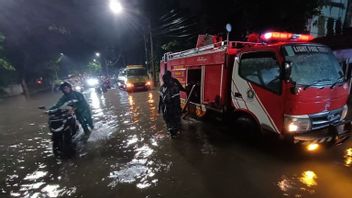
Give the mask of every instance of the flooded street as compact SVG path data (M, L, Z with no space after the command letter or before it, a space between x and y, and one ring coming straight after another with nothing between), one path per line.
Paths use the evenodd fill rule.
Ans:
M315 155L305 154L274 140L252 144L234 137L230 133L237 131L216 120L210 122L200 121L189 118L183 121L183 133L175 139L171 139L167 133L162 118L157 111L158 95L156 91L129 93L114 89L103 95L88 90L85 95L91 105L95 127L87 143L81 147L76 158L63 160L55 158L52 152L50 135L47 123L48 118L38 107L44 105L48 107L55 103L61 94L41 94L28 99L21 97L10 98L0 101L0 197L145 197L149 198L160 197L271 197L352 197L352 140L340 146L324 150Z

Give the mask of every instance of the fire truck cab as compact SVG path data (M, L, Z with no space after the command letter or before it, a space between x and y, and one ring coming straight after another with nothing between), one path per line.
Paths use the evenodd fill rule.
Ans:
M204 116L207 111L216 111L220 113L229 113L234 122L245 119L262 131L269 131L284 137L289 137L296 143L300 142L309 146L313 145L339 143L345 141L350 136L351 126L351 121L345 119L348 111L347 102L349 94L349 79L345 76L341 67L329 48L323 45L309 42L313 38L309 35L275 32L269 32L253 38L255 42L231 41L223 41L214 36L199 36L196 48L174 53L166 53L160 63L160 79L166 70L171 71L173 77L178 79L185 87L194 87L192 93L181 93L181 105L184 106L187 100L187 110L199 117Z

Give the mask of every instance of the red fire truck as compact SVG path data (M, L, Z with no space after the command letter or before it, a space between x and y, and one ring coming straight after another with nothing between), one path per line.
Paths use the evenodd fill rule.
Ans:
M181 93L181 105L184 106L187 100L187 110L199 117L204 116L209 111L229 114L233 122L245 123L249 126L253 126L260 131L269 131L284 137L288 137L296 143L307 145L307 150L316 150L320 144L327 144L340 143L349 138L351 126L351 122L345 119L348 111L347 102L349 91L348 77L344 75L341 67L329 48L323 45L309 42L314 38L310 35L296 34L281 32L269 32L261 35L252 34L247 41L223 41L215 36L199 36L196 48L174 53L166 53L160 63L160 79L166 70L171 71L174 78L178 79L184 86L194 86L192 93Z

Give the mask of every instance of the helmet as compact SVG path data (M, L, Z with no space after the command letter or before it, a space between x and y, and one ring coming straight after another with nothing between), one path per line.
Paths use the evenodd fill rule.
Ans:
M60 86L60 90L63 91L65 87L68 87L72 89L72 85L71 84L67 82L63 82Z

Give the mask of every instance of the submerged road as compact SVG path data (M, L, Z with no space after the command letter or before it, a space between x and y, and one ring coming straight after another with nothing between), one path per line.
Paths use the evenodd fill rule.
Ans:
M61 160L54 157L51 150L50 135L47 124L47 116L37 108L42 105L51 106L61 95L49 93L35 96L29 99L22 97L11 98L0 101L0 197L134 197L173 197L177 198L190 197L214 198L237 197L321 197L352 198L352 142L350 141L340 146L321 151L316 154L306 154L275 140L252 143L236 138L230 134L237 131L215 119L211 121L201 121L188 118L183 121L183 133L175 139L171 139L166 132L162 118L157 112L158 95L156 91L129 93L114 89L102 95L88 90L85 95L91 106L96 127L87 142L80 150L76 158Z

